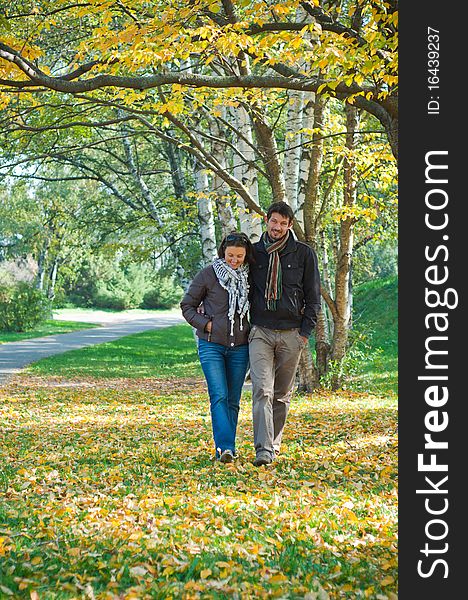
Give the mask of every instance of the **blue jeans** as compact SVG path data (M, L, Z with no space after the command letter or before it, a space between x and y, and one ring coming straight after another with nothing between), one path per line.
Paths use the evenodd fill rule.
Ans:
M242 345L230 348L219 344L198 339L198 352L202 368L207 382L210 401L210 406L213 434L217 458L221 452L228 449L234 452L240 400L249 360L248 344Z

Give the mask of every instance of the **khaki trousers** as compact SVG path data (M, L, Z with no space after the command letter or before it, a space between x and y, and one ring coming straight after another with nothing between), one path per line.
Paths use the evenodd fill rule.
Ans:
M254 444L257 454L261 451L268 451L273 458L279 450L295 381L295 376L301 352L304 346L304 340L300 337L298 329L280 330L275 330L253 325L250 333L249 342L250 374L252 385Z

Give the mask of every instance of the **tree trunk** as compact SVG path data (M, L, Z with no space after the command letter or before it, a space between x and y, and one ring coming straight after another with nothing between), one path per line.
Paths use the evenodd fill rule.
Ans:
M308 342L303 349L299 361L296 379L297 379L297 389L300 391L311 392L319 386L319 373L314 363Z
M306 194L306 189L310 168L311 148L309 144L311 140L311 135L305 132L301 133L301 154L299 167L296 215L296 220L304 230L304 217L303 213ZM304 104L302 114L302 129L313 130L315 98L315 94L311 93L304 93Z
M56 258L53 263L49 278L49 286L47 292L47 297L52 301L55 297L55 290L57 278L58 274L59 262L58 258Z
M255 151L253 147L253 141L252 128L247 111L240 105L237 109L233 109L232 113L236 128L239 133L237 140L237 146L241 156L234 156L234 163L233 170L235 178L241 181L248 190L255 202L259 205L258 184L258 180L255 165ZM260 239L262 232L261 221L260 217L250 211L246 210L245 201L236 193L236 203L238 211L240 226L241 231L245 233L253 243Z
M237 221L231 203L229 188L221 177L213 172L212 181L212 187L215 197L219 221L221 226L222 234L224 236L230 232L237 230L238 226ZM212 154L225 172L227 163L225 153L225 146L221 142L214 140L212 147ZM215 121L213 127L213 133L215 137L222 138L224 134L221 130L219 123Z
M350 318L350 311L349 296L350 284L349 280L353 247L355 218L350 217L341 221L340 228L340 241L335 281L335 295L336 315L334 325L334 333L332 345L331 358L335 362L336 370L332 379L332 388L336 390L342 385L343 375L343 362L347 349ZM344 205L350 207L354 206L356 199L356 165L353 153L355 148L355 133L358 127L359 117L358 109L350 104L345 104L347 130L346 139L346 145L348 152L344 162Z
M319 379L325 375L328 369L328 361L330 349L328 326L325 310L322 308L317 317L317 323L315 331L316 345L315 344L316 354L316 361L318 376Z
M328 355L331 349L330 340L333 334L333 317L327 303L323 301L322 312L324 334L321 340L322 344L321 351L324 352L327 348L327 356L321 359L325 369L323 370L319 367L320 374L324 375L328 369ZM322 228L319 235L320 237L320 243L322 263L321 276L322 290L326 291L327 295L331 298L333 295L330 277L329 267L328 250L325 237L325 232Z
M166 155L168 159L171 171L171 176L176 198L182 199L185 198L186 192L186 185L181 162L180 150L171 143L165 143L164 146Z
M302 227L300 220L298 218L298 200L299 170L301 158L301 134L299 132L302 127L302 117L304 97L304 93L296 90L291 90L288 94L289 101L286 122L286 129L284 153L284 173L286 194L289 200L290 205L294 212L296 219Z
M318 229L318 224L317 219L320 209L319 203L320 197L320 178L323 160L323 132L326 102L323 98L316 96L313 115L314 119L313 123L314 133L312 137L312 145L310 153L310 158L309 171L305 193L304 212L304 223L306 239L315 246Z
M207 265L213 262L217 255L215 228L212 206L212 202L209 187L208 176L203 166L196 162L195 165L195 183L197 195L197 205L202 249L203 263Z
M257 142L259 152L262 158L272 191L273 198L273 202L283 201L288 203L288 199L286 193L282 166L279 158L277 145L275 137L271 128L263 117L259 114L258 110L254 110L252 120Z
M318 213L319 197L320 192L319 179L323 158L323 144L321 140L322 135L320 132L312 137L314 143L310 152L308 162L309 172L304 197L303 213L304 219L304 229L307 242L315 249L317 244ZM307 364L313 361L309 347L304 348L303 354L308 354L307 359L300 362L299 371L300 384L303 388L311 390L317 387L320 375L320 368L326 367L326 358L325 354L328 350L329 345L325 337L326 330L322 315L318 319L315 335L316 347L316 354L321 366L314 367L313 372ZM322 129L325 110L325 103L322 99L317 97L314 106L314 122L313 127Z
M42 291L44 290L44 284L46 268L46 264L47 260L49 247L50 243L47 238L43 243L38 254L37 265L36 284L36 288Z

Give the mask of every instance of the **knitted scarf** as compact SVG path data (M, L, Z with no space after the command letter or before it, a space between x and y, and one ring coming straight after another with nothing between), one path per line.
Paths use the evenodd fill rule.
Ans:
M279 256L280 251L284 249L289 239L289 229L284 237L276 241L271 242L265 232L262 237L264 245L266 250L269 255L269 262L265 290L266 309L271 311L276 310L277 302L282 296L282 273L281 264Z
M234 335L234 324L236 308L240 319L240 330L243 330L243 319L249 308L249 302L248 298L249 286L248 279L249 269L248 265L241 265L238 269L234 269L229 266L224 259L218 258L213 263L213 268L221 287L227 291L229 299L228 318L231 324L231 335Z

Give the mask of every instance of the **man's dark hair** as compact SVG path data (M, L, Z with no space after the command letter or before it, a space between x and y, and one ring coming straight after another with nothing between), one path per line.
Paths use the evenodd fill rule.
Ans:
M287 203L280 201L281 202L276 202L270 205L267 212L267 220L269 220L272 214L275 212L279 214L284 217L288 218L291 224L294 219L294 213L291 207Z
M245 233L237 232L233 231L224 237L218 249L218 257L224 259L225 251L228 246L241 247L245 248L246 254L244 262L247 264L251 264L253 262L254 250L253 246L247 235Z

